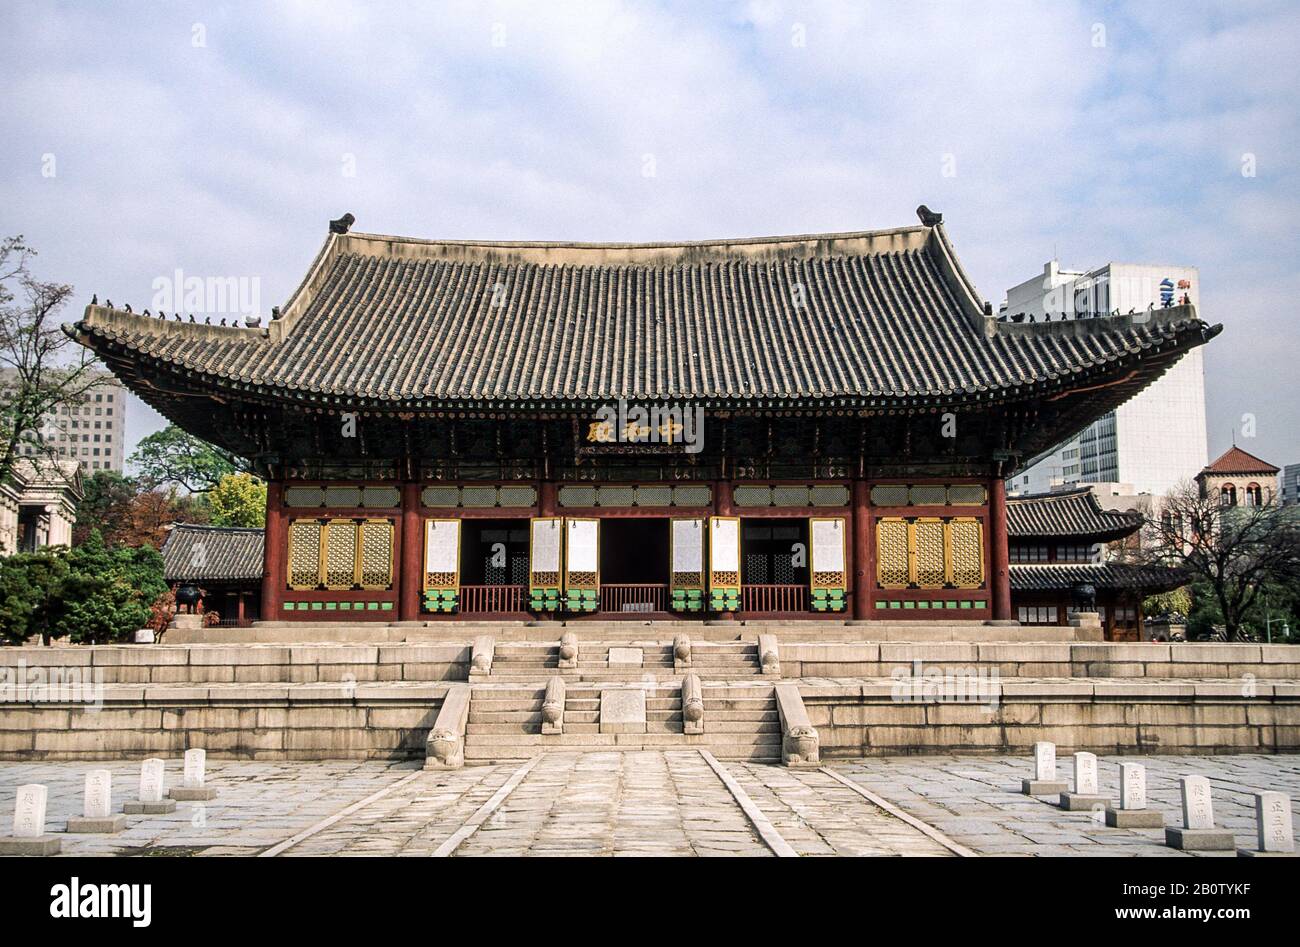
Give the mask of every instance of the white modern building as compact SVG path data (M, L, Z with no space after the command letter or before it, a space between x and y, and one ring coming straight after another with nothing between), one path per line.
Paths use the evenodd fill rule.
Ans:
M1208 462L1202 349L1196 348L1181 359L1171 370L1133 399L1088 426L1074 437L1041 456L1007 481L1012 493L1040 493L1071 484L1117 482L1131 485L1136 492L1163 496L1178 482L1192 479ZM1000 316L1011 321L1052 321L1132 313L1188 302L1200 309L1198 271L1195 267L1109 263L1089 271L1062 270L1056 260L1046 263L1042 274L1009 289Z
M19 448L19 454L35 461L44 456L53 456L60 460L76 461L87 476L101 470L123 471L126 434L126 390L114 376L106 372L95 372L95 383L86 391L79 404L63 406L44 418L38 433L53 450L43 451L37 446L29 445ZM0 377L0 384L4 384L13 374L9 372Z

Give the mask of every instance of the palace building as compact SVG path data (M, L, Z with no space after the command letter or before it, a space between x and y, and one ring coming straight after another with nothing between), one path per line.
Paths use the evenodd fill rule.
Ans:
M252 459L270 486L259 614L262 620L447 621L482 618L944 618L1014 620L1004 479L1022 464L1127 400L1219 331L1187 305L1103 319L1045 323L999 322L961 268L938 215L921 208L919 225L881 231L666 244L608 244L435 241L348 232L347 217L336 223L299 287L266 326L215 326L153 318L92 305L70 332L99 356L129 389L188 432Z

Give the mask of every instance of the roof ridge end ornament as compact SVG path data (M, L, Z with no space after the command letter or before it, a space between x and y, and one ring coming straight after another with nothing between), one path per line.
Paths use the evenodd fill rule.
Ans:
M339 218L329 221L329 232L336 234L347 234L352 226L355 222L355 216L351 213L346 213Z
M922 225L928 227L935 227L943 223L943 214L930 210L927 205L922 204L917 207L916 212L919 219Z

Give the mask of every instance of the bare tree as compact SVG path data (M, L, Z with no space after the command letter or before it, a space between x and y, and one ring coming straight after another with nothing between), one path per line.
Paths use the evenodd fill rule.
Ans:
M9 478L19 458L28 454L53 459L56 451L57 430L50 421L61 407L81 403L97 381L92 353L72 341L62 330L58 314L74 292L70 285L37 280L30 273L29 262L37 254L19 235L0 240L0 483Z
M1223 506L1217 494L1204 495L1196 484L1184 481L1167 495L1157 512L1146 520L1140 557L1147 561L1180 568L1193 579L1211 590L1223 616L1227 641L1239 640L1244 622L1268 584L1292 584L1300 582L1300 520L1291 508L1270 504L1247 506Z

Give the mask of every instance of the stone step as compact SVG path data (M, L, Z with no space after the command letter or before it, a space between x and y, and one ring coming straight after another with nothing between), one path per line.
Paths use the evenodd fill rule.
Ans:
M480 738L486 735L540 734L540 714L537 723L483 723L469 722L466 726L466 739L467 745L471 736Z
M489 724L523 722L541 724L542 716L540 710L521 710L481 711L474 709L471 701L471 707L468 718L468 724Z
M779 734L780 730L779 721L762 722L744 721L715 720L706 715L705 720L705 733L750 735L767 734Z

